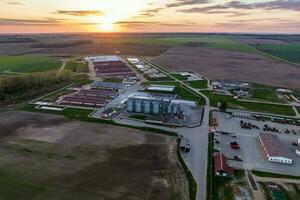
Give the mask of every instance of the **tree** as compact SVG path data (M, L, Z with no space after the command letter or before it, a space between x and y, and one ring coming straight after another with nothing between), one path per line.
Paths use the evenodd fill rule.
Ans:
M223 103L222 101L219 108L221 112L225 112L227 109L227 103L225 100Z

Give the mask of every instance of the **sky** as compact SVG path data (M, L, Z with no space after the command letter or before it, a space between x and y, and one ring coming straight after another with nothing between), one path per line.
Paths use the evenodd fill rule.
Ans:
M81 32L200 32L268 33L300 33L300 0L0 0L0 33L36 33Z

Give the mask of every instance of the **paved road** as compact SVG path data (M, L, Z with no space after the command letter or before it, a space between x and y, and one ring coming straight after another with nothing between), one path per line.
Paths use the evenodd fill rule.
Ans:
M206 200L206 194L207 162L208 144L209 122L210 102L208 98L198 90L193 88L187 84L183 81L178 79L170 74L165 70L161 68L147 60L144 60L147 64L163 73L186 88L186 89L200 97L200 96L205 99L204 113L203 118L202 124L200 127L192 128L184 128L180 129L178 133L183 135L189 139L191 146L191 150L189 154L183 156L184 160L191 171L197 183L197 193L196 200Z
M209 99L200 92L181 81L172 76L166 71L160 68L145 60L146 63L157 69L171 78L175 81L179 83L187 89L195 94L204 98L207 104L204 107L204 113L203 118L202 125L197 127L191 128L186 127L178 128L161 127L156 125L146 124L144 122L133 120L127 119L113 118L117 123L131 125L139 127L148 127L157 128L178 133L178 134L183 135L190 140L191 150L189 153L182 153L182 156L186 164L189 168L195 179L197 183L197 193L196 200L206 200L206 184L207 162L208 139L209 123L209 111L210 113ZM98 118L103 111L108 108L117 105L130 94L142 88L141 83L136 83L129 88L122 94L112 101L105 107L98 110L91 116ZM91 62L89 66L92 74L93 66Z

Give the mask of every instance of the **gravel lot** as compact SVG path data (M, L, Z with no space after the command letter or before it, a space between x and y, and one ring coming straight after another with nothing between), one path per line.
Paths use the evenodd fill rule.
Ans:
M300 176L300 158L295 153L295 147L291 145L293 141L294 143L300 136L299 132L298 135L281 133L270 133L273 134L277 134L279 138L290 154L294 162L292 165L286 165L278 163L273 163L265 160L257 142L257 137L260 131L262 132L263 125L267 124L272 127L275 127L282 131L287 128L291 130L293 129L298 132L300 129L300 127L291 125L285 125L276 123L268 122L263 122L252 120L246 120L235 118L227 119L226 114L218 112L214 112L214 114L217 118L218 126L218 130L237 134L237 140L241 146L241 156L243 160L242 165L244 169L250 170L254 169L257 170L283 174L294 175ZM249 130L240 128L240 120L246 121L259 126L260 128L259 130L253 129ZM230 148L221 148L225 151L223 153L231 159L233 152ZM225 135L223 140L225 144L219 144L222 146L229 146L228 141L231 136ZM233 166L237 167L241 166L235 161L229 161ZM219 142L222 143L222 138Z

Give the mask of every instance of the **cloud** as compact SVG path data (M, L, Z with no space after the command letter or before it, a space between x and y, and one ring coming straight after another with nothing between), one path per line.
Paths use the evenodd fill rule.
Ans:
M153 9L143 10L139 15L138 17L152 17L157 15L160 11L161 10L164 8L155 8Z
M65 15L78 16L100 16L104 15L104 12L99 10L58 10L54 13L57 14Z
M24 2L21 0L2 0L2 2L3 2L10 5L24 5Z
M246 3L239 1L233 1L223 4L218 4L210 6L199 7L195 7L187 9L182 9L177 11L184 13L200 13L198 12L207 13L216 13L214 12L223 13L227 13L231 12L227 10L231 9L246 10L260 9L269 10L285 10L300 11L300 1L298 0L272 0L274 1L255 3ZM234 14L234 11L231 13Z
M0 25L24 25L33 26L38 25L47 26L58 25L62 25L63 23L63 19L54 19L50 18L37 20L38 19L16 19L4 18L0 18Z
M177 0L176 2L172 3L166 5L166 7L177 7L191 5L196 5L209 3L212 1L210 0Z

